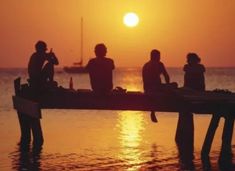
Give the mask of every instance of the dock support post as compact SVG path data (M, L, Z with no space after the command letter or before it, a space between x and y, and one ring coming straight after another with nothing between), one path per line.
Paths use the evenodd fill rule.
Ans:
M41 126L40 119L36 118L31 118L31 125L33 137L33 145L38 147L42 146L44 141L43 136L42 130Z
M20 144L21 145L24 147L28 146L30 144L31 138L31 132L32 130L33 140L33 145L37 147L43 146L42 145L44 140L40 121L40 117L36 118L31 117L24 113L17 110L17 112L20 128L21 133ZM21 89L20 78L17 78L14 82L15 94L18 95L20 94ZM40 113L41 115L41 112Z
M179 155L181 162L183 171L184 170L194 170L194 165L193 161L194 157L194 128L193 113L189 112L180 112L179 114L176 132L175 138L176 144L178 148Z
M18 111L17 112L18 117L21 133L20 144L23 146L27 146L29 145L31 140L30 125L30 120L28 116Z
M222 141L222 148L221 152L231 153L231 146L233 133L234 121L234 116L228 115L225 116L225 121L223 130Z
M231 147L232 141L233 132L234 122L234 116L228 114L226 115L225 116L225 121L223 130L222 139L222 145L220 154L219 159L219 164L222 169L229 170L231 166L232 162L232 151Z
M208 128L206 136L202 147L201 156L203 158L208 158L210 150L211 150L211 147L214 136L219 123L220 119L221 116L218 114L214 114L213 113L212 118L210 122L209 128Z
M19 123L20 125L21 134L20 143L23 146L27 146L30 144L31 138L31 132L32 130L33 140L33 145L39 147L43 145L43 140L44 142L43 135L40 120L39 118L33 118L25 114L18 111L17 111Z
M17 112L20 128L21 133L20 144L24 146L30 145L29 144L31 140L30 129L31 124L30 126L30 118L26 115L17 110ZM14 80L14 83L15 95L19 95L19 94L21 90L21 79L19 76L18 78Z
M179 114L177 126L175 138L176 143L181 143L183 140L184 142L186 141L191 144L192 144L193 147L194 139L194 128L193 113L187 112L180 112Z

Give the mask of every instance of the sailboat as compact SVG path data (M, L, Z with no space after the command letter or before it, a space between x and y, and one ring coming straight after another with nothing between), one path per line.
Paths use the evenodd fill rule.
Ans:
M78 62L74 62L72 66L66 66L63 68L65 72L70 73L88 73L88 72L85 67L84 65L83 67L83 18L81 18L81 45L80 49L81 47L80 51L81 49L80 53L81 51L80 56L80 61Z

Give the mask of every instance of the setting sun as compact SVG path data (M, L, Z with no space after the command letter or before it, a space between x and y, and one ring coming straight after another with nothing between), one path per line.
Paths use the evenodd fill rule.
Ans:
M123 20L124 24L129 27L133 27L137 26L139 22L139 18L136 13L130 12L126 14L125 13Z

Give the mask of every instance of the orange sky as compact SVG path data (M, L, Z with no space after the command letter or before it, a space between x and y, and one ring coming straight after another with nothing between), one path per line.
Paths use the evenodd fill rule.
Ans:
M0 19L1 23L0 32L1 36L0 47L0 67L26 67L30 56L34 50L34 45L37 40L43 40L47 42L49 48L53 48L54 51L59 58L61 67L71 64L80 58L80 19L82 15L84 19L84 48L85 64L89 58L94 56L93 52L94 44L102 42L108 46L108 56L112 57L115 61L116 66L142 66L149 58L149 53L151 49L155 48L160 50L162 54L162 60L166 66L183 66L185 62L185 57L188 52L196 52L202 57L202 63L208 66L235 66L234 54L235 52L235 0L198 0L196 1L190 0L101 0L7 0L0 0ZM129 28L123 25L122 20L123 15L129 11L136 12L140 18L140 22L138 26L134 28Z

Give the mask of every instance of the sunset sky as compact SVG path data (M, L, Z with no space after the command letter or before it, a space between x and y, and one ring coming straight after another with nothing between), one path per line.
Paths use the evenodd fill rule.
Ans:
M149 52L154 48L161 50L162 60L166 66L173 66L182 67L185 63L185 57L188 52L197 52L202 59L202 63L208 66L235 66L235 0L173 0L19 0L0 0L0 19L1 23L0 32L1 37L0 46L0 67L27 67L29 58L34 51L34 44L39 40L43 40L48 43L48 47L53 49L60 61L60 67L71 64L79 60L80 54L80 20L82 16L84 20L84 51L85 63L94 55L93 50L96 43L105 43L108 49L108 56L113 58L117 67L126 66L142 66L149 58ZM128 12L135 12L139 17L139 24L133 28L126 27L123 23L123 16Z

